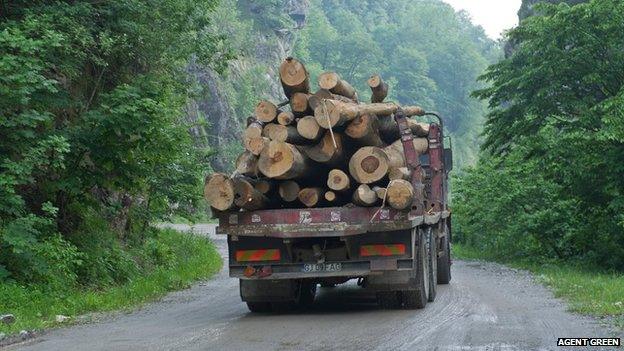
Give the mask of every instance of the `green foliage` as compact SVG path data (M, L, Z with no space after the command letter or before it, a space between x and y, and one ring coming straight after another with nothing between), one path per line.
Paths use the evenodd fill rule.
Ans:
M484 154L478 165L457 179L455 185L454 210L459 240L500 256L552 258L583 261L614 269L624 270L624 231L622 194L624 187L624 140L622 132L624 112L623 96L624 46L624 3L615 0L595 1L571 7L565 4L541 6L538 16L524 20L520 26L509 33L509 38L518 44L510 57L490 67L482 77L490 86L475 93L480 98L489 99L491 110L486 120Z
M47 286L125 282L140 269L127 246L130 241L141 241L149 221L169 215L173 207L183 210L194 207L199 200L202 171L200 167L206 156L196 151L182 116L191 90L185 70L192 56L199 63L219 71L224 69L231 55L222 37L209 31L216 0L170 0L164 1L125 0L110 2L14 1L4 3L0 26L0 280Z
M296 43L295 56L304 60L313 77L312 82L323 71L336 71L359 91L361 100L367 101L371 92L365 82L371 74L378 73L390 84L389 100L405 104L418 104L431 111L437 110L445 117L447 129L456 139L456 160L458 164L469 164L474 161L478 143L477 139L485 109L484 104L470 97L470 91L481 87L474 79L499 56L498 44L486 37L482 29L474 26L463 13L457 13L448 5L438 1L409 1L403 0L375 1L344 1L324 0L312 3L307 22Z
M25 285L13 283L0 284L0 310L12 312L16 317L16 322L10 325L0 324L0 333L16 333L21 330L39 329L55 325L54 316L60 314L74 318L69 322L75 321L75 317L91 312L128 308L156 299L169 291L186 287L195 280L209 277L220 269L222 263L219 255L214 246L204 238L194 235L181 233L171 230L159 230L148 233L145 243L132 247L122 253L132 252L133 256L134 271L122 284L111 286L102 286L83 288L70 285L43 286ZM103 255L105 251L97 250L96 254ZM98 240L99 236L95 235L89 238ZM90 258L83 261L86 263L94 261ZM116 263L111 259L110 264Z

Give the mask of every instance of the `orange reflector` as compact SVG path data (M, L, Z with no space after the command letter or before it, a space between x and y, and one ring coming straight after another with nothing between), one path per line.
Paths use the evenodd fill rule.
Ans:
M362 245L360 248L360 257L375 256L389 256L404 255L406 251L406 248L404 244L376 244L372 245Z
M279 249L260 249L256 250L237 250L235 254L236 261L242 262L265 261L271 261L280 260L281 256Z

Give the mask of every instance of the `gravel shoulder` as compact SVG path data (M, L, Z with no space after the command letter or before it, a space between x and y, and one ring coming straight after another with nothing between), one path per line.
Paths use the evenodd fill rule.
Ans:
M335 288L322 288L312 308L308 311L282 315L258 315L249 313L238 295L238 282L228 277L226 268L211 280L197 284L188 290L172 293L160 301L128 314L112 315L98 322L49 331L28 342L11 346L10 350L288 350L549 350L564 350L556 345L557 337L592 337L623 336L596 320L567 312L563 302L555 298L528 273L490 262L455 261L453 267L453 280L450 285L440 286L436 301L422 310L382 310L375 304L374 296L352 282ZM206 235L214 240L223 256L227 255L225 238L214 236L214 225L193 226L193 232ZM176 229L188 229L187 225Z

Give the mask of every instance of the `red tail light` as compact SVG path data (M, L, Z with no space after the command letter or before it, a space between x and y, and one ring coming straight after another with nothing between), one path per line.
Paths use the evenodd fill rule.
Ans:
M258 249L256 250L237 250L235 254L236 261L243 262L271 261L276 261L281 259L280 249Z

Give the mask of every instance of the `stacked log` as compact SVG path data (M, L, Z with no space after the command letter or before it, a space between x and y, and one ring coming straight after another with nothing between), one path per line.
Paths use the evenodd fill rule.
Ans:
M211 207L218 211L254 211L262 209L355 205L360 206L384 205L399 210L409 210L414 205L415 189L411 183L412 171L406 163L404 146L394 115L400 107L408 117L425 115L419 106L401 106L392 102L384 102L389 90L388 84L377 74L370 77L367 82L371 90L371 103L359 102L357 92L349 82L335 72L324 72L318 78L318 90L311 94L309 73L300 61L289 57L279 67L279 77L286 99L279 103L264 99L259 101L242 134L242 143L245 150L236 158L234 174L215 173L205 179L204 195ZM417 154L428 153L429 124L408 119L407 123L413 137L412 144Z

